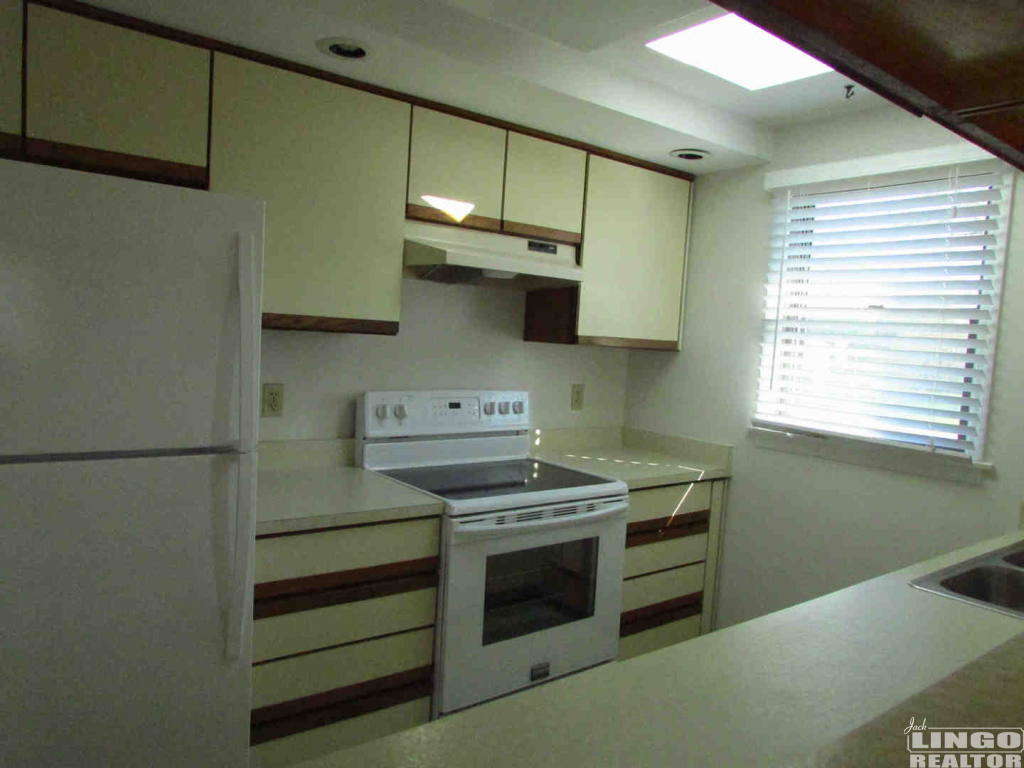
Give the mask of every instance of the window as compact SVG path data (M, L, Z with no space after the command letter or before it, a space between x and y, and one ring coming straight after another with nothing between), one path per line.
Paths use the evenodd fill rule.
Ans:
M770 265L765 284L763 334L753 427L816 436L839 436L915 448L980 461L983 450L994 357L1012 178L1003 165L992 162L964 165L780 190L775 214Z

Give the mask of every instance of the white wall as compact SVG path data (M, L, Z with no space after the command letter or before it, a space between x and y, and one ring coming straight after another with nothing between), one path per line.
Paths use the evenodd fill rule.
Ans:
M1017 174L1017 195L1004 293L1004 302L986 458L996 465L997 477L974 486L914 477L755 447L747 435L755 388L763 278L767 269L770 196L763 188L764 171L957 142L956 137L933 124L889 107L837 121L800 126L782 132L773 165L699 177L696 184L683 350L679 355L637 351L630 353L627 425L734 444L734 472L726 521L718 624L724 627L1017 527L1024 486L1024 402L1018 391L1024 378L1024 175Z
M285 408L283 417L261 419L261 440L352 437L354 429L354 404L359 392L384 389L489 388L525 389L531 391L532 422L546 428L620 426L624 423L628 351L616 349L522 342L525 293L506 289L442 284L409 279L403 281L400 332L396 337L288 331L263 331L261 381L285 384ZM569 410L572 383L585 383L585 408L577 413Z

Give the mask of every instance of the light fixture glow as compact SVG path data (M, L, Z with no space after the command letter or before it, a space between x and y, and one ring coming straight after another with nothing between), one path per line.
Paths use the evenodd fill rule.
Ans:
M729 14L646 43L647 47L681 62L701 69L750 90L756 90L832 71L829 67L790 45L733 14Z
M456 222L462 222L465 217L474 209L475 204L470 202L456 200L430 195L422 195L421 198L431 206L444 212Z

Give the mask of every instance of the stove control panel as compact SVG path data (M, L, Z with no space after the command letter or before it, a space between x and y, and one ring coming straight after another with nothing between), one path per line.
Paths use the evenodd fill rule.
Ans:
M357 405L356 424L356 437L393 437L456 434L530 429L529 393L525 391L487 390L421 390L367 392L361 396Z

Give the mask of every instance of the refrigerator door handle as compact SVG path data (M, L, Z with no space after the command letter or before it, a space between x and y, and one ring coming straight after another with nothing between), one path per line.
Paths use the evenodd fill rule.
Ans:
M253 235L239 232L237 236L238 273L240 308L240 358L239 377L240 399L239 449L244 454L255 450L256 420L256 386L258 374L257 355L257 345L260 329L257 305L255 253Z
M253 522L255 514L256 483L258 458L255 452L237 454L238 464L238 483L234 530L235 534L230 601L228 611L225 654L228 661L234 662L242 658L243 644L246 640L248 620L248 605L251 596L250 583L252 578L253 542Z

